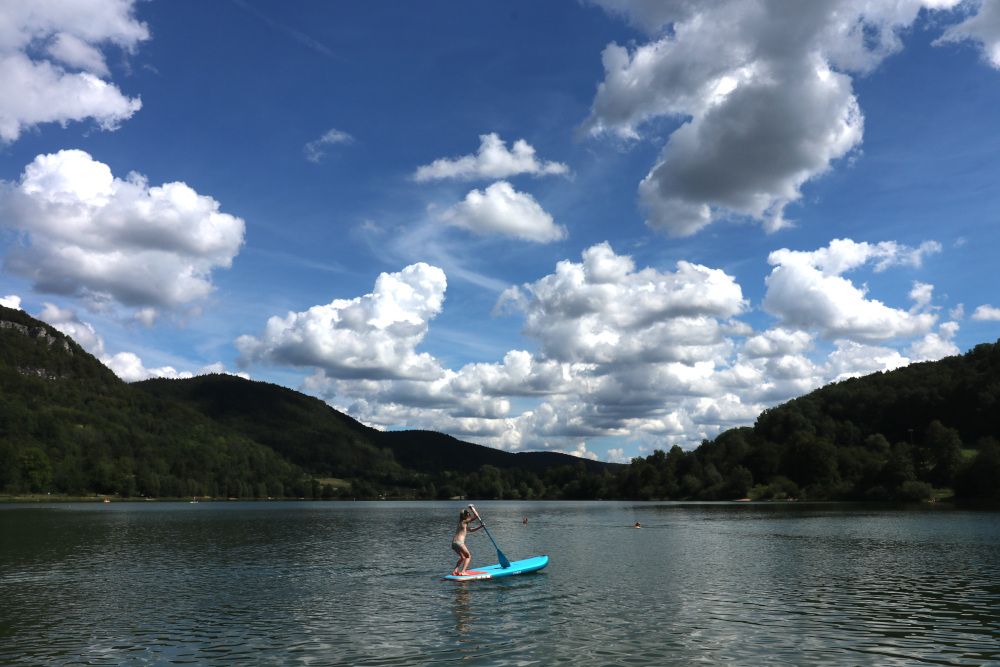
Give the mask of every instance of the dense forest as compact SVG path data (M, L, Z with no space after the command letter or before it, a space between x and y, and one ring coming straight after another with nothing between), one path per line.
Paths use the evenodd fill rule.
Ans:
M183 380L154 380L128 385L66 335L20 311L0 307L0 492L14 495L48 493L128 497L301 498L447 498L456 496L537 498L577 496L578 475L593 475L618 467L555 453L511 453L462 442L443 434L420 431L384 433L365 426L312 397L276 385L225 375L212 375Z
M957 498L1000 499L1000 343L980 345L964 355L835 383L762 413L752 427L732 429L688 452L676 447L621 465L587 461L552 452L509 453L425 431L384 432L369 428L314 398L277 385L221 375L125 384L71 339L22 312L0 307L0 493L13 494L115 495L120 497L307 498L436 498L697 499L701 500L774 499L922 500L954 494Z

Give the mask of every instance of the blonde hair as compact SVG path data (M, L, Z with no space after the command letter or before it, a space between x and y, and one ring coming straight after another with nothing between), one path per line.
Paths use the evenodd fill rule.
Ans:
M471 510L465 508L460 511L460 520L470 519L474 516Z

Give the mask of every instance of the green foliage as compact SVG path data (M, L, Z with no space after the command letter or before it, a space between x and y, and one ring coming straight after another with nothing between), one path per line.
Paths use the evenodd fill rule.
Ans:
M835 383L760 414L755 426L733 429L687 453L674 448L669 456L660 451L636 460L616 477L619 496L636 499L731 499L748 495L752 499L787 499L926 500L933 497L935 488L952 488L959 498L1000 499L1000 342L990 345L980 345L964 355Z
M462 442L442 434L419 431L384 433L367 427L314 398L274 385L219 374L184 380L152 380L131 385L125 384L65 335L19 311L0 307L0 493L114 494L125 497L185 497L428 498L466 496L484 498L610 498L612 466L552 452L515 454Z
M210 496L215 497L587 499L816 499L927 500L937 488L952 488L960 498L1000 499L1000 345L980 345L965 355L833 384L762 413L754 426L732 429L688 452L675 446L621 466L584 460L553 452L509 453L426 431L381 432L363 425L314 398L274 385L219 374L184 380L152 380L127 386L69 338L22 312L0 307L0 491L7 493L94 493L154 497Z

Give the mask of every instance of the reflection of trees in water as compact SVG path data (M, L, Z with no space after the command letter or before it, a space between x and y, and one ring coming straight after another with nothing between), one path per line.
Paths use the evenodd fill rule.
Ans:
M474 619L471 607L470 591L466 585L459 584L454 586L455 590L453 608L453 612L455 619L456 631L460 638L468 632Z

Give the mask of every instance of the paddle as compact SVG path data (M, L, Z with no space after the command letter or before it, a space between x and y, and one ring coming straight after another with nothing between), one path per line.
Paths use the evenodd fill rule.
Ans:
M483 521L475 507L470 504L469 506L472 510L484 529L485 529L488 536L496 549L500 566L505 569L510 567L510 562L500 549Z

